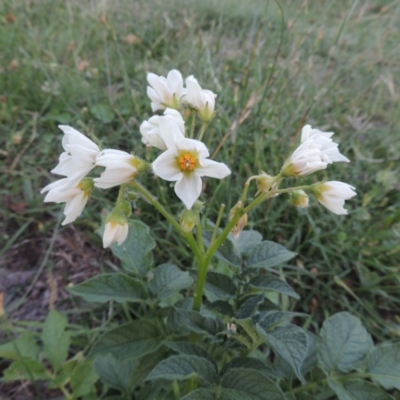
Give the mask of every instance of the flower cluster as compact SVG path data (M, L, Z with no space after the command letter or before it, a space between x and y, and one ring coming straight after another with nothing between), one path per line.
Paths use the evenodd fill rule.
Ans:
M175 193L185 206L185 210L181 215L181 224L183 231L188 232L200 221L199 215L201 207L194 206L202 192L202 177L222 179L232 173L226 165L209 159L209 151L201 139L209 123L215 116L215 95L212 91L203 89L193 76L186 77L185 84L180 71L173 70L165 77L149 73L147 77L148 85L147 94L151 101L151 110L164 112L150 118L142 123L139 128L143 144L157 149L161 151L151 165L132 153L114 149L102 149L86 136L71 127L62 125L60 127L64 134L62 141L64 152L60 155L59 163L51 172L63 176L63 178L45 187L41 193L46 193L45 202L65 202L63 225L74 221L82 212L94 188L105 189L120 186L120 191L114 208L107 218L103 236L103 244L106 248L116 241L121 246L128 234L128 219L132 211L127 189L139 191L141 195L149 199L136 183L138 176L146 171L152 171L157 177L174 183ZM350 161L339 152L338 146L332 139L333 133L313 129L307 124L302 131L300 145L285 162L278 176L273 177L264 173L249 178L248 183L252 180L256 179L258 190L255 196L263 196L261 200L284 193L290 193L292 204L298 207L308 207L309 201L306 190L313 194L319 202L336 214L346 214L347 210L343 207L344 201L356 195L353 187L340 181L322 182L311 185L280 190L279 185L284 178L305 176L326 168L329 163ZM232 231L236 238L247 223L247 214L244 210L246 200L245 195L231 211L229 218L237 218ZM202 125L198 139L193 139L193 129L188 135L183 116L200 116ZM101 173L91 177L95 168L102 168ZM244 194L247 194L247 185Z
M148 86L147 91L153 111L164 110L163 115L155 115L140 125L142 141L145 145L157 148L162 152L152 164L152 169L155 175L168 181L175 182L175 192L189 211L202 192L202 177L207 176L222 179L230 174L230 170L225 164L207 159L210 153L202 141L188 138L186 134L185 123L181 113L184 107L188 107L198 113L203 123L208 123L214 116L215 94L209 90L203 90L193 76L187 77L185 89L180 71L171 70L166 78L151 73L147 75ZM82 212L94 187L102 189L106 189L118 186L128 185L142 172L151 167L137 156L120 150L112 149L101 150L96 144L84 135L71 127L61 125L60 129L65 133L62 142L65 151L61 154L59 164L50 172L67 177L45 187L41 193L48 192L45 198L45 202L66 202L63 225L74 221ZM127 219L131 212L130 206L123 197L119 196L114 209L107 219L103 236L103 246L107 247L115 240L120 246L128 235L128 226ZM86 176L96 167L104 167L102 175L92 178Z

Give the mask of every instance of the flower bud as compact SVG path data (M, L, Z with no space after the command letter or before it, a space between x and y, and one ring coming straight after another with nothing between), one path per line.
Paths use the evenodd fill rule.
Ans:
M242 230L243 230L246 225L248 220L248 216L247 214L243 214L239 219L231 231L235 239L238 239ZM231 220L235 215L237 210L242 208L242 202L240 201L230 210L229 215L229 220Z
M107 218L103 235L103 247L105 248L109 247L112 243L116 241L119 246L126 240L128 233L128 226L127 217L117 209L114 209L110 215Z
M295 190L295 191L291 193L290 202L296 207L302 208L306 208L307 207L309 203L309 199L306 193L302 190Z
M271 176L263 172L263 173L259 175L256 179L257 186L258 190L256 194L268 192L271 188L271 186L274 180L274 177Z
M180 224L183 230L187 233L191 232L194 227L200 223L199 212L191 209L191 210L185 209L180 216Z

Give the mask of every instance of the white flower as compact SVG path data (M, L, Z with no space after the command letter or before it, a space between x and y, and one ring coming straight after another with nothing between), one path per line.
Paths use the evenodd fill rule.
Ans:
M87 203L93 184L90 179L85 179L76 186L71 186L71 182L68 178L64 178L48 185L42 189L41 193L48 192L43 202L54 202L58 203L63 202L67 203L63 212L66 217L62 224L65 225L74 221L82 212Z
M187 85L186 94L184 101L192 107L198 110L201 118L204 122L209 122L214 117L215 99L217 95L211 91L202 89L197 80L193 76L189 76L186 80L186 87Z
M230 174L230 170L225 164L206 159L209 155L207 148L202 142L192 139L185 138L169 143L168 149L159 156L152 164L154 173L158 176L168 181L176 181L175 188L175 192L189 210L200 195L202 187L202 182L201 177L208 176L221 179Z
M103 235L103 247L105 248L109 247L112 243L116 241L119 246L126 240L128 233L128 226L127 222L120 221L114 220L109 220L105 225L105 229Z
M152 116L149 120L142 123L140 127L140 131L142 135L142 142L147 145L156 147L162 150L166 150L167 148L166 141L184 138L185 134L184 120L178 111L173 109L167 108L164 113L164 116Z
M356 196L355 188L348 184L338 181L330 181L324 183L313 185L312 192L316 197L319 202L327 208L334 213L340 215L349 213L344 207L344 201Z
M87 137L70 126L60 125L59 128L64 132L64 136L62 140L62 145L65 151L59 156L59 164L50 172L60 175L66 176L71 181L71 185L75 185L91 171L95 166L95 161L96 157L100 151L99 147Z
M141 160L134 156L123 151L111 149L102 150L96 158L96 165L105 167L106 168L99 178L94 179L95 186L99 188L105 189L120 185L131 180L136 176Z
M168 73L167 78L152 73L147 73L147 80L150 86L147 87L147 94L151 101L151 106L153 111L161 110L168 107L177 109L180 105L181 99L185 94L185 90L183 86L183 79L181 73L176 70L172 70Z
M283 176L302 176L310 174L318 170L326 169L328 163L322 160L322 154L320 148L317 144L313 139L309 139L301 144L292 154L288 160L285 163L282 169Z
M320 148L322 156L322 160L327 163L330 164L334 162L349 162L349 159L342 155L339 151L337 143L333 142L331 138L334 134L333 132L323 132L317 129L312 129L311 125L307 125L302 128L301 143L305 142L309 140L313 140L316 144Z

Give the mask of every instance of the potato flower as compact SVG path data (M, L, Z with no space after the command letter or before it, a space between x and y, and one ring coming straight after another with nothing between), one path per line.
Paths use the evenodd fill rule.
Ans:
M142 142L148 146L152 146L158 148L163 151L167 149L166 141L170 138L173 140L185 137L185 130L184 121L180 113L176 110L168 108L164 111L164 116L159 116L157 115L152 117L147 121L143 122L140 127L140 132L142 136Z
M321 157L323 161L329 164L336 162L349 162L349 159L342 155L339 151L337 143L333 142L331 138L334 134L333 132L323 132L317 129L312 129L311 125L307 125L302 128L301 142L303 143L309 140L313 140L316 145L318 146L321 151Z
M105 169L99 178L95 178L94 181L95 186L99 188L105 189L120 185L134 179L136 175L144 163L141 159L133 155L119 150L107 149L98 154L96 161L96 165L105 167Z
M202 121L206 122L210 122L214 116L215 100L217 95L211 91L202 89L197 80L193 76L189 76L186 80L186 94L184 98L184 102L188 104L194 108L198 111Z
M313 185L311 191L316 197L319 202L331 211L336 214L340 215L344 215L349 212L343 207L346 199L347 200L355 196L356 196L355 188L349 184L338 181L329 181L327 182Z
M55 174L66 176L70 181L72 186L77 185L95 166L95 161L97 156L100 151L99 147L92 141L84 135L70 126L60 125L59 128L64 132L64 136L62 140L62 145L65 151L59 156L59 163L51 172Z
M129 228L126 220L112 219L105 224L105 229L103 235L103 247L106 248L110 246L113 242L117 242L119 246L125 241L128 235Z
M153 111L162 110L166 108L171 108L178 109L180 106L182 97L184 96L185 92L183 85L183 79L181 73L177 70L171 70L168 74L166 78L152 73L147 73L147 80L150 86L147 87L147 94L151 101L151 107Z
M156 175L168 181L176 181L175 188L175 192L185 205L187 209L190 209L201 194L202 184L201 177L206 176L222 179L232 173L225 164L216 162L208 159L209 153L204 143L193 139L184 138L168 143L168 149L159 156L152 164L153 170Z
M71 186L71 182L68 178L64 178L48 185L40 191L43 193L48 192L43 202L54 202L58 203L65 202L66 204L63 212L66 217L62 224L65 225L74 221L82 212L87 203L91 191L93 187L93 181L90 179L83 179L77 186Z

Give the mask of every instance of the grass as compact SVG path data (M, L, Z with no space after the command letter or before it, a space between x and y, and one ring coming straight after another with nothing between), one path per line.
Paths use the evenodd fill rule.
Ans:
M170 3L120 0L111 3L91 1L41 1L4 0L0 5L0 209L0 256L7 260L7 251L30 239L48 241L54 230L62 206L55 204L44 204L40 189L55 178L48 172L56 165L61 148L59 124L71 124L105 147L133 151L151 161L156 154L140 145L139 124L151 115L150 104L145 94L147 71L163 75L175 67L186 76L194 74L203 86L217 92L218 114L205 141L213 153L225 135L226 139L215 159L228 163L234 172L231 178L222 182L208 180L204 198L214 205L206 211L205 217L215 220L221 201L229 209L237 202L246 178L263 170L274 175L297 144L301 127L307 123L322 129L334 131L342 152L352 160L351 164L334 165L317 177L347 182L357 187L358 196L348 202L349 216L338 217L313 202L308 209L299 211L290 206L285 197L275 199L249 215L249 227L261 231L266 239L279 241L300 254L296 264L283 271L303 298L295 307L311 314L315 330L326 316L340 310L347 310L360 316L377 340L396 340L400 334L399 275L400 256L399 131L400 5L396 2L309 2L285 1L281 3L254 1L244 3L237 1L175 1ZM159 245L156 256L159 263L169 260L185 266L188 253L182 241L152 209L142 202L137 211L144 222L150 225ZM116 195L115 190L105 193L98 192L75 226L93 243L101 244L94 231L101 221L100 215ZM181 207L171 188L150 177L143 182L178 213ZM236 129L231 126L242 115L251 98L250 113ZM44 251L32 267L37 268L49 252Z

